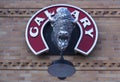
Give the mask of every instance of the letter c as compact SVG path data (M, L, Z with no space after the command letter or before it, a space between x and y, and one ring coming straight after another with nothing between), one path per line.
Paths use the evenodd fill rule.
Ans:
M30 36L32 37L36 37L38 35L39 31L37 27L31 27L30 30ZM32 31L35 30L35 32Z

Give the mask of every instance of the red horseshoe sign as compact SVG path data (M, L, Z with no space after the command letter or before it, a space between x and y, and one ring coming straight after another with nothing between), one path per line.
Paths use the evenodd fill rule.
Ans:
M25 34L26 40L27 43L32 52L37 55L47 51L49 50L49 48L44 38L43 34L43 30L45 26L48 22L49 21L48 18L49 17L55 14L57 9L61 7L65 7L66 8L70 11L72 16L76 19L77 19L77 24L79 27L81 33L74 49L76 51L81 53L85 55L87 55L92 51L96 44L98 37L98 30L96 24L91 16L86 12L82 9L74 6L63 4L56 4L58 5L54 5L46 7L40 10L31 17L27 25Z

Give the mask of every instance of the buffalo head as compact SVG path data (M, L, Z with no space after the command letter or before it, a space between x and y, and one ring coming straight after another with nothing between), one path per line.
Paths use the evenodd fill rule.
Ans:
M52 40L59 49L61 51L65 50L67 47L69 43L70 37L71 39L71 34L75 26L76 21L72 16L70 12L67 8L63 7L57 9L57 13L52 17L49 17L50 23L51 21L51 26L53 27L52 36Z

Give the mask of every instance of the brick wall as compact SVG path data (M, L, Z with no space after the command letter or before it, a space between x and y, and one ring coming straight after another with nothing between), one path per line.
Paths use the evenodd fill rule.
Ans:
M26 43L25 38L25 31L26 25L29 19L35 12L44 7L47 6L54 4L61 4L59 3L69 4L80 7L81 8L85 10L90 14L91 14L97 24L99 32L99 38L97 44L95 48L90 54L89 56L82 56L78 54L76 55L69 56L65 56L65 58L71 61L74 65L77 71L76 72L72 77L69 77L63 81L61 82L115 82L119 82L120 80L120 61L119 63L120 57L120 1L118 0L65 0L43 0L45 1L39 0L0 0L0 82L59 82L60 80L48 74L47 69L51 62L59 58L57 55L51 56L48 55L36 56L31 52Z

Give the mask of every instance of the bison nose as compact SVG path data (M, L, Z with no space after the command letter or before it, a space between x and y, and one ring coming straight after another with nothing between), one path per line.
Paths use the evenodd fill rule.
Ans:
M61 40L68 40L69 38L69 33L66 31L60 31L59 34L58 38Z
M66 35L66 37L69 33L66 31L61 31L60 30L59 35Z

